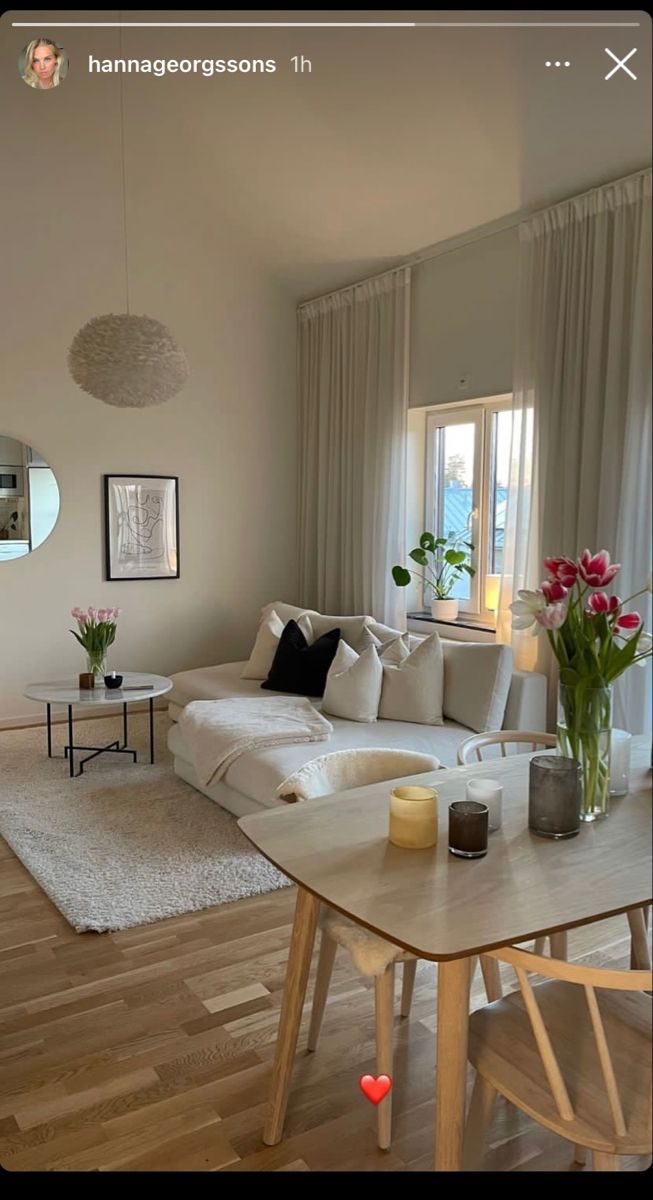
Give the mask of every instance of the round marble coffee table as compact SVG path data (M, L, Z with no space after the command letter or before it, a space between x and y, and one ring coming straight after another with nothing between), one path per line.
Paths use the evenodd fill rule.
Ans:
M89 690L81 689L74 683L69 681L49 682L40 682L29 684L24 694L28 698L46 703L47 713L47 744L48 756L52 757L52 734L51 705L66 705L68 710L68 745L64 747L64 757L68 758L70 777L80 776L87 761L104 753L114 753L132 755L133 762L137 762L137 752L128 747L128 726L127 709L129 704L145 700L149 701L149 721L150 763L154 763L154 699L168 692L174 686L169 678L158 675L139 673L124 673L122 686L118 689L108 689L102 684ZM92 709L99 710L115 704L123 704L123 743L117 740L103 747L75 746L73 738L73 707L77 706L88 711ZM79 771L75 769L75 751L93 751L78 761Z

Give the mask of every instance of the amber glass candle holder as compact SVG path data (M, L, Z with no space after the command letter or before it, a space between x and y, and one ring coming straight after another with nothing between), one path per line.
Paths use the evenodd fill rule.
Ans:
M427 848L437 844L438 832L437 792L433 789L421 786L399 786L392 791L390 797L389 830L389 839L394 845L404 848Z

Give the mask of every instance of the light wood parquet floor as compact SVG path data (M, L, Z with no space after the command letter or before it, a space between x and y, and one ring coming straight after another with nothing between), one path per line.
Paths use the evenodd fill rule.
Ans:
M396 1024L393 1145L390 1153L377 1150L374 1111L357 1086L361 1073L374 1070L373 994L343 952L339 952L318 1051L306 1054L307 1005L293 1081L284 1142L273 1148L263 1146L261 1134L294 905L294 888L116 934L76 934L0 838L0 1162L7 1171L415 1171L431 1169L433 1147L436 971L431 964L419 964L411 1019ZM568 1171L573 1168L571 1148L501 1100L490 1135L485 1170ZM625 917L572 933L569 956L626 965L629 957ZM643 1171L649 1160L622 1159L622 1169ZM479 977L473 986L473 1008L484 1001Z

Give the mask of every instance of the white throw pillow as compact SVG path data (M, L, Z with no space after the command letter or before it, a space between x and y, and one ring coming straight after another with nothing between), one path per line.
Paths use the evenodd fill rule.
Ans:
M511 648L506 645L444 641L443 646L444 670L444 716L479 733L502 728L506 704L511 684L513 662Z
M291 619L298 621L301 616L311 611L282 601L275 601L268 604L261 609L260 626L274 611L284 625Z
M393 641L402 635L402 631L398 630L375 621L371 620L369 624L370 631L378 640L384 646Z
M373 618L365 615L341 616L321 614L314 610L300 608L282 601L275 601L265 606L261 611L261 625L274 611L284 624L293 619L298 622L301 616L307 616L310 620L314 640L333 629L338 627L341 631L341 637L355 650L360 653L371 645L380 645L380 640L369 631L369 627L373 622Z
M409 655L411 651L408 642L408 635L400 635L385 644L379 654L382 663L393 663L397 665L404 661Z
M399 663L389 662L382 658L383 682L378 717L384 719L439 725L443 724L443 665L442 646L437 632L425 639Z
M367 627L372 618L363 615L347 616L326 615L309 610L309 615L314 633L316 639L334 628L339 628L341 637L354 651L360 653L372 645L380 645L379 641L369 632Z
M285 624L276 611L272 610L260 623L255 643L248 662L241 673L241 678L246 679L264 680L268 677ZM307 614L300 614L297 618L287 618L286 622L291 619L296 619L298 626L309 644L314 640L310 620Z
M383 669L375 646L371 646L359 655L341 638L334 658L328 673L321 711L349 720L363 722L376 722L383 678Z

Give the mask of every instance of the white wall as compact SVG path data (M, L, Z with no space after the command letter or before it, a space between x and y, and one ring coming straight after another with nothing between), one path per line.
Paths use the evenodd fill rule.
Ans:
M56 94L31 91L10 68L0 73L0 107L13 118L5 123L2 286L0 432L36 446L54 468L61 492L61 513L54 532L34 554L0 565L0 722L41 716L41 708L21 696L25 685L34 680L73 677L84 667L83 653L69 632L71 606L110 605L125 609L109 666L163 673L247 656L261 604L277 597L296 598L296 418L293 302L261 267L221 214L219 151L195 144L186 123L160 119L163 92L128 79L127 169L132 311L148 313L169 325L188 355L192 376L180 395L161 406L139 411L112 409L82 392L67 374L66 351L77 329L93 315L125 310L116 79L100 79L96 92L75 90L73 69ZM104 582L102 535L102 474L121 473L175 474L180 477L180 577L179 581ZM10 65L25 39L25 31L9 31L3 21L1 51ZM67 31L71 64L83 62L84 31Z
M444 252L413 268L411 343L410 407L419 407L511 392L518 274L518 231L511 228Z

